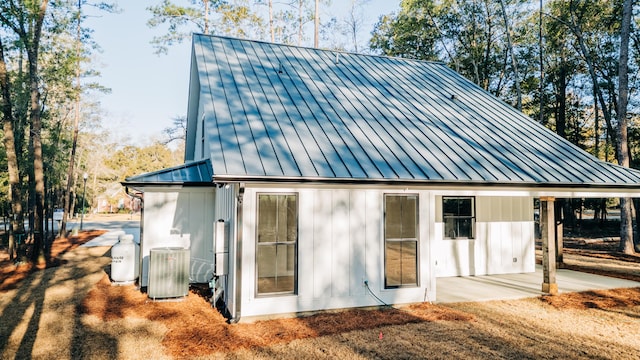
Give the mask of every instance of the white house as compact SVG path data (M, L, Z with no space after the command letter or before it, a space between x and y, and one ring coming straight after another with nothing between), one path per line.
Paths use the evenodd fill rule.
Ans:
M150 249L183 244L190 248L190 281L206 282L214 278L232 321L259 316L381 304L370 292L386 303L397 304L436 299L437 277L534 272L534 198L540 198L546 259L543 288L553 293L555 283L554 268L553 227L546 221L553 218L553 198L637 195L640 190L640 172L599 161L439 63L339 52L204 35L193 35L185 159L182 166L128 178L123 184L143 192L144 206L141 240L141 285L147 287Z

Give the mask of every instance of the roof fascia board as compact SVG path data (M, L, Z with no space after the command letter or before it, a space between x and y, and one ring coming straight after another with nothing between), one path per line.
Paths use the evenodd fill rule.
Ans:
M143 188L150 188L157 187L168 188L166 187L172 188L195 187L202 187L213 186L213 183L196 183L174 182L121 182L122 185L127 187L136 189Z
M408 188L418 190L432 190L446 195L451 194L487 196L547 196L563 198L591 198L614 197L640 197L640 184L616 185L609 184L605 185L593 184L548 184L488 183L484 182L470 183L414 181L400 180L365 180L343 179L312 179L290 178L267 179L263 178L239 178L219 176L214 176L214 183L219 184L242 182L246 183L248 187L273 187L292 186L308 188L321 188L350 187L376 189L401 188Z

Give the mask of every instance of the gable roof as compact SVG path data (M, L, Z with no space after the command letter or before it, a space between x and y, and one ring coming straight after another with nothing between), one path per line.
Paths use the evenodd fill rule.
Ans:
M198 101L190 103L189 120L192 124L203 118L215 181L243 181L260 180L452 183L500 185L638 187L640 172L601 161L570 143L461 76L441 63L348 53L196 34L193 38L191 98L197 95ZM200 109L197 118L192 118L193 108Z

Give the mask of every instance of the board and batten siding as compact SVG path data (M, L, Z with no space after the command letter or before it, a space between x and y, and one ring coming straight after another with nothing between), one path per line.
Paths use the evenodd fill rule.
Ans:
M435 280L429 265L429 242L433 212L432 201L433 196L427 191L364 189L341 189L329 188L315 189L295 188L247 188L244 197L242 259L242 316L246 317L330 309L381 305L379 301L372 296L364 285L364 280L368 281L370 289L386 303L399 304L425 301L425 296L435 300ZM256 237L257 195L266 193L298 194L297 294L293 295L256 296ZM384 248L383 227L384 215L383 202L384 194L406 194L419 194L419 286L395 289L384 289Z
M145 225L140 251L142 260L141 286L148 286L149 257L151 249L161 247L190 247L190 282L205 283L211 279L213 268L213 227L214 193L213 188L196 187L198 188L169 188L145 189L144 202L144 217L143 221Z
M533 197L475 196L475 237L471 239L445 239L443 235L444 227L442 209L442 196L435 196L436 219L434 243L433 244L435 272L437 277L501 274L535 272L535 243L533 207Z
M238 194L238 184L230 184L215 188L215 194L214 217L212 220L216 222L223 219L225 225L227 240L227 275L222 276L218 284L217 290L224 290L224 301L228 308L228 311L232 314L236 314L236 285L238 264L235 260L237 257L237 236L236 229L237 223L236 214ZM225 239L219 239L214 236L214 242L223 241Z

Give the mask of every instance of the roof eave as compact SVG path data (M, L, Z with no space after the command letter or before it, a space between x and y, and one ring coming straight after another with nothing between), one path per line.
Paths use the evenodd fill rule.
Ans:
M343 185L363 185L382 186L460 189L480 189L493 191L502 189L510 191L526 191L539 196L576 197L640 197L640 183L613 184L609 183L549 183L521 182L502 182L472 181L464 180L458 181L444 180L410 179L381 179L349 178L294 177L247 176L229 175L217 175L212 178L215 184L225 183L266 184Z
M182 181L178 182L168 182L164 181L154 182L153 181L147 182L135 182L121 181L121 185L132 188L146 187L163 186L179 187L190 186L211 186L214 184L211 182L186 182Z

